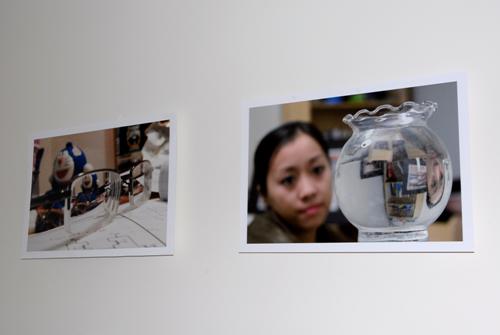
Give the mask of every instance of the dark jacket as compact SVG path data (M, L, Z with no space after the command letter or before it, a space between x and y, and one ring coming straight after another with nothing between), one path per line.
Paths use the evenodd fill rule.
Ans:
M299 243L301 242L282 220L272 211L268 211L261 214L257 214L247 229L247 243ZM339 225L329 223L325 223L319 227L316 236L316 242L356 242L353 238L348 236L344 233Z

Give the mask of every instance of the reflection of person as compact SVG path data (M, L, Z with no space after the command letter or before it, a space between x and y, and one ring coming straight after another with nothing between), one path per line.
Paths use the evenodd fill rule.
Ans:
M440 201L444 191L445 180L444 179L444 168L442 162L439 158L430 158L427 162L427 181L428 197L427 201L429 206L431 207L435 205Z
M254 160L254 173L249 198L249 208L251 212L258 195L262 196L267 206L267 210L261 214L257 214L248 228L248 243L332 242L336 240L335 232L325 223L332 197L332 171L327 146L320 131L310 124L302 122L292 122L283 125L268 133L261 141L256 150Z

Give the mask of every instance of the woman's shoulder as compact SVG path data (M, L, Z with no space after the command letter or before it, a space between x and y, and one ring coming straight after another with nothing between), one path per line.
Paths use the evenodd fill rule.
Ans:
M256 215L247 229L247 243L293 243L297 242L296 238L279 220L272 212L266 212L261 214Z

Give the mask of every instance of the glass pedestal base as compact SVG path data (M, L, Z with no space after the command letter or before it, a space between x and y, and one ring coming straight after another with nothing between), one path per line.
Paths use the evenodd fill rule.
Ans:
M358 235L358 242L415 242L428 241L428 232L425 228L424 230L402 231L377 232L373 231L367 231L359 230Z

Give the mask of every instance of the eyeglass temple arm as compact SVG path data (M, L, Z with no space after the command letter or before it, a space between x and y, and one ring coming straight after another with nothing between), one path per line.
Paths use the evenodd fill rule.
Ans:
M126 184L129 188L129 193L131 193L131 186L133 186L133 181L145 175L145 173L141 171L141 173L137 175L133 176L132 171L131 171L125 175L121 175L122 182Z

